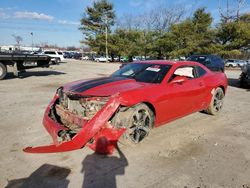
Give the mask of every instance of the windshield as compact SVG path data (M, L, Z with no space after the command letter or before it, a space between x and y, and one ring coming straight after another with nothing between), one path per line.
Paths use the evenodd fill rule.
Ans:
M171 66L172 65L154 64L134 63L133 63L125 66L111 75L111 77L125 77L134 79L139 82L154 83L160 83L164 78L168 71L170 70Z

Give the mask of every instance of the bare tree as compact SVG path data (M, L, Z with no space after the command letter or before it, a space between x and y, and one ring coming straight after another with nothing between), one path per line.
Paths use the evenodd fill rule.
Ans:
M120 20L118 23L118 27L128 29L140 29L150 31L157 31L161 33L168 30L171 25L180 21L184 17L185 9L181 6L172 7L168 7L164 5L161 5L153 9L138 16L128 15L124 15L121 22Z
M14 38L17 46L19 50L20 48L20 44L23 40L24 39L20 36L12 34L14 35L12 35Z
M151 26L154 31L157 31L161 33L168 30L171 25L175 23L178 23L183 17L185 12L183 7L182 6L170 7L162 6L160 6L155 9L150 11L147 17L147 23L146 21L147 27Z
M221 18L222 21L226 23L237 20L239 19L241 14L240 12L242 8L246 5L246 0L236 0L236 5L234 4L235 2L234 0L233 2L229 0L226 1L226 5L225 8L222 8L221 1L219 0L219 7L218 7Z
M143 26L141 20L141 15L137 16L136 16L129 14L125 14L121 17L123 18L119 20L117 20L117 24L116 24L118 28L121 28L129 30L133 29L138 30L138 29L142 29Z

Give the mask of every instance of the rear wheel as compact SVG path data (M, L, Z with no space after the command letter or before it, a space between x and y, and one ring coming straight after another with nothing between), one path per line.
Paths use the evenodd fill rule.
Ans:
M7 68L4 64L0 62L0 80L4 79L7 73Z
M206 111L209 114L214 115L218 114L221 110L223 105L223 100L225 95L223 89L219 87L214 91L214 92L209 106Z
M136 144L140 142L146 137L148 136L149 132L153 127L154 123L154 118L155 120L154 114L150 108L145 104L139 104L130 108L125 111L121 111L116 114L112 121L115 126L115 127L119 128L123 127L127 128L126 132L123 134L119 141L121 143L126 145L131 144Z
M54 65L59 64L59 60L60 59L56 58L55 59L53 62Z

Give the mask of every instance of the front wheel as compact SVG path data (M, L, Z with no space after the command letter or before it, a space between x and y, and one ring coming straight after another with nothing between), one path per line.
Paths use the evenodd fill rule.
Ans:
M155 116L151 109L145 104L141 103L141 104L136 105L124 111L119 111L112 120L114 125L116 128L120 128L124 127L127 129L120 139L119 142L126 145L131 144L136 144L140 142L145 138L148 136L150 130L153 128Z
M208 108L206 110L207 113L213 115L214 115L218 114L221 110L223 106L223 100L225 95L223 89L219 87L213 92L213 95L210 103Z
M4 64L0 62L0 80L4 79L7 73L7 69L5 65Z

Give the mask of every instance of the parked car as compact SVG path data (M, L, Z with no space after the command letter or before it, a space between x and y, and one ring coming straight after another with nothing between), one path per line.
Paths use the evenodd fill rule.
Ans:
M129 58L126 56L124 56L120 58L120 61L124 63L125 63L129 62ZM139 58L135 57L132 57L132 61L135 62L135 61L139 61Z
M242 67L242 72L240 76L240 86L242 87L246 87L250 85L250 63L247 64Z
M239 67L245 67L243 66L247 65L248 62L244 60L240 60L238 64Z
M128 62L128 57L124 56L120 58L120 61L123 62Z
M224 72L224 61L221 57L214 55L192 55L187 58L187 61L193 61L198 62L202 64L208 68L212 71L219 71Z
M82 55L81 53L77 52L75 52L73 56L74 59L81 59Z
M226 67L230 67L233 68L238 67L242 67L247 64L247 61L234 59L228 59L225 64Z
M54 140L54 144L46 146L34 147L28 147L23 151L34 153L45 153L69 151L82 148L87 146L102 153L111 152L118 139L124 143L135 144L139 143L145 139L149 134L150 130L166 123L189 114L205 110L208 114L217 115L221 110L223 105L223 101L227 88L227 79L225 74L221 72L213 72L200 63L194 62L149 61L144 61L137 63L131 63L120 69L108 77L98 78L90 80L81 80L69 83L57 89L56 94L47 108L44 115L43 123L47 130ZM97 143L101 143L101 147L97 147Z
M73 56L74 55L70 52L64 52L63 55L64 58L72 58Z
M54 63L56 63L60 62L64 60L63 53L58 51L51 50L49 51L45 51L41 53L47 55L50 57L51 57L51 61Z
M88 56L85 56L81 57L81 60L89 60L89 57Z
M97 62L106 62L107 60L107 58L103 56L99 57L96 57L95 60ZM110 62L111 61L111 57L108 57L108 61Z

